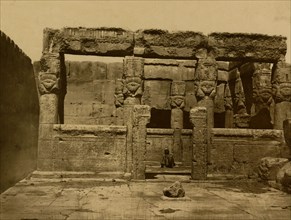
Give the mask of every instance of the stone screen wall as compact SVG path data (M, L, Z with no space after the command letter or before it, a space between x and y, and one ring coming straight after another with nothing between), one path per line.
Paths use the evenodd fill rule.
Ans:
M284 141L283 132L280 130L266 130L244 129L228 129L214 128L211 132L210 164L207 171L211 174L234 174L238 175L251 176L255 173L261 158L266 157L283 157L287 158L289 154L288 149Z
M192 130L186 129L182 130L180 146L174 144L174 129L159 129L147 128L147 135L146 160L148 165L160 163L166 146L173 154L175 161L179 163L184 165L189 166L191 162L192 146Z
M0 89L0 115L1 129L0 136L1 162L0 171L1 187L0 191L2 192L22 179L36 168L37 154L37 148L39 113L39 102L33 68L30 58L22 52L20 48L7 36L1 31L0 42L1 54L0 58L1 62L0 69L1 84Z
M126 145L126 134L127 130L125 126L80 125L61 125L57 124L53 126L53 132L49 132L40 139L40 149L38 157L38 170L59 171L91 171L95 172L108 171L118 171L123 172L125 171Z

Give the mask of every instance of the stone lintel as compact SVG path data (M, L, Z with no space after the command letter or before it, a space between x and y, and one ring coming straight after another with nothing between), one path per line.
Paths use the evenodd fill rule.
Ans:
M114 56L120 56L133 55L134 41L134 35L132 31L125 30L121 28L108 28L104 27L98 28L82 28L84 27L72 28L67 27L59 30L45 29L44 46L44 50L58 52L73 54L103 55Z
M104 27L98 28L84 28L82 27L74 28L67 27L59 30L46 28L44 31L43 46L43 52L57 52L73 54L117 56L135 55L147 58L162 58L195 59L196 55L202 48L213 51L217 60L238 61L244 60L249 61L253 60L257 61L272 62L276 62L281 56L286 54L287 48L286 37L280 36L271 36L260 34L236 33L213 33L207 36L200 32L186 31L172 31L152 29L140 30L134 32L120 28L108 28ZM221 63L219 68L224 70L234 68L238 63Z
M109 125L111 126L103 125L87 125L67 124L55 124L53 127L54 130L58 132L63 134L74 135L96 135L106 133L125 134L126 134L127 130L126 126L117 126Z
M144 64L147 65L153 65L170 66L177 66L190 67L195 68L196 66L197 61L195 60L185 60L167 59L150 59L148 58L144 60Z
M224 70L228 71L241 65L243 63L240 61L216 61L218 66L219 71L220 70Z
M200 32L186 31L171 31L155 29L147 29L145 30L140 30L135 33L135 47L140 47L144 48L144 52L143 57L147 57L176 58L195 58L194 53L195 54L197 50L205 45L207 41L207 37Z
M236 33L211 33L208 37L208 46L214 50L215 52L216 59L222 60L222 59L235 61L242 60L250 60L276 62L283 55L285 55L287 50L287 44L286 42L287 38L282 36L271 36L260 34Z

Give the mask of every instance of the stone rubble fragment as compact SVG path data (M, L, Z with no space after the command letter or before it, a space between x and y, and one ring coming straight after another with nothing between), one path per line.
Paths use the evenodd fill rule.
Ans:
M178 197L184 197L185 195L185 191L182 186L182 184L178 181L175 182L175 183L170 186L163 189L163 192L164 196L169 197L177 198Z

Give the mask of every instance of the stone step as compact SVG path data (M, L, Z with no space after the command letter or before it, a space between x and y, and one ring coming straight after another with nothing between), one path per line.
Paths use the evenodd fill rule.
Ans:
M101 180L125 180L130 179L131 175L130 173L118 172L100 172L80 171L35 171L31 174L30 178L37 179L55 179L59 180L68 179L82 179Z

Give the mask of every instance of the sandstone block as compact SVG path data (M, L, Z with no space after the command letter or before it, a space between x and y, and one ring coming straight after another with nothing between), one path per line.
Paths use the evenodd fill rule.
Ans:
M149 30L141 30L135 33L135 47L140 47L145 48L143 56L146 57L162 57L192 58L196 50L204 44L206 40L206 36L201 33L193 32L189 31L181 32L171 32L163 30L147 29Z
M171 109L170 95L171 85L171 81L146 80L144 83L144 92L142 98L142 104L148 105L152 107L152 108L161 109Z
M254 34L232 33L213 33L208 36L208 46L213 47L216 54L216 58L223 59L233 59L237 60L246 58L251 59L270 61L277 61L281 56L286 54L287 46L286 41L286 37L278 36L270 36L259 34Z
M177 198L178 197L184 197L185 195L185 191L182 186L182 184L178 181L175 182L175 183L170 186L163 189L163 192L164 196L169 197Z
M46 29L44 35L51 37L45 38L44 47L46 51L49 45L53 45L52 51L57 52L71 53L75 54L77 53L97 55L108 55L115 56L117 55L122 56L129 55L133 54L133 47L134 41L133 36L133 32L129 31L119 28L84 28L81 27L77 28L65 28L58 30Z
M286 163L281 168L277 174L276 180L277 182L282 184L283 188L283 190L287 191L287 192L291 193L291 163L290 161Z
M277 176L278 172L288 161L288 159L284 158L277 158L269 157L265 157L260 160L260 162L258 170L259 177L264 180L275 180ZM284 171L282 176L282 174L279 174L279 179L281 179L284 174Z

